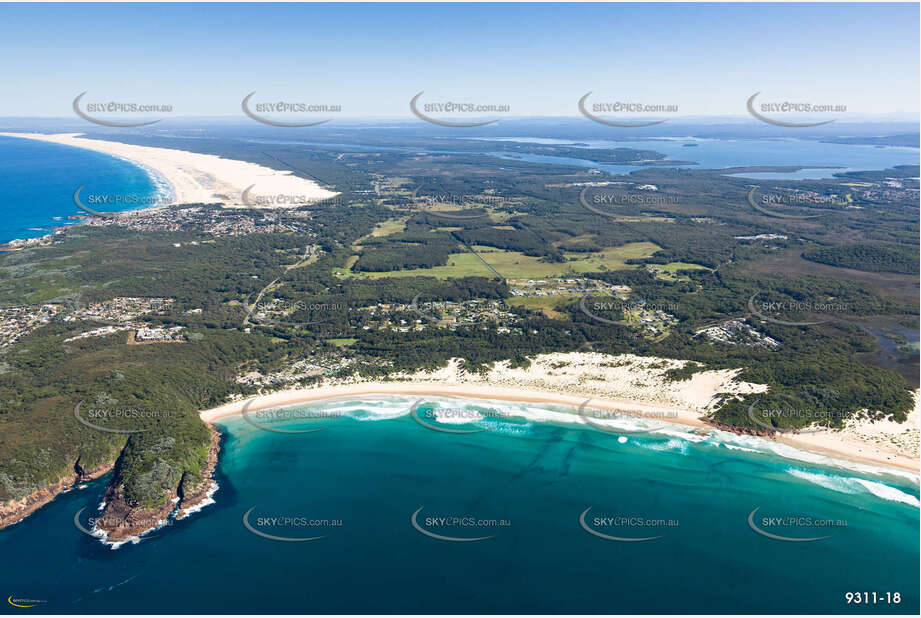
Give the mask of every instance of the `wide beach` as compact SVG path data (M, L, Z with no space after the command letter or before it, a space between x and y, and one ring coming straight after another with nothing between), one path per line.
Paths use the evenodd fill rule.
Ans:
M235 401L201 412L201 418L208 423L243 413L244 404L251 411L313 403L325 400L376 395L411 395L558 405L572 409L568 415L548 411L540 420L548 421L581 422L578 409L585 402L587 409L619 412L656 425L668 423L692 427L715 429L705 421L707 413L717 403L718 393L733 392L742 393L764 391L762 386L736 380L737 371L705 371L682 383L665 383L653 364L662 359L622 356L628 362L618 367L610 367L610 358L597 354L572 353L536 356L527 370L497 366L484 375L464 373L455 362L437 371L395 376L394 381L366 381L355 379L328 379L315 387L284 390ZM826 457L867 464L890 466L919 473L918 440L919 399L916 394L916 408L905 423L856 421L842 430L795 434L776 434L775 438L747 436L743 439L760 440L777 447L791 447ZM559 368L561 362L568 363L565 369Z
M0 136L27 139L92 150L130 161L152 171L164 179L171 187L170 204L197 203L222 203L229 206L250 206L263 204L255 199L248 201L243 194L248 188L253 196L279 195L290 196L289 200L267 201L265 203L283 203L287 205L329 199L338 194L322 187L316 182L295 176L289 171L276 170L253 163L228 159L217 156L164 148L143 146L87 138L78 133L56 134L18 133L6 132Z

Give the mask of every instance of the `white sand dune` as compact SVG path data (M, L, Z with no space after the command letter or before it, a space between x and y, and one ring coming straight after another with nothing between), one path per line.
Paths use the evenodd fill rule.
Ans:
M485 374L465 372L458 360L450 361L446 367L434 371L392 375L390 381L371 382L356 378L330 378L315 387L271 392L252 399L240 399L201 413L201 418L209 423L228 416L239 415L247 402L251 411L331 399L379 395L443 396L513 402L558 404L577 408L588 399L590 409L612 410L651 420L695 427L709 427L702 419L719 404L721 393L741 394L766 391L766 386L737 380L739 370L714 370L695 373L690 380L669 381L663 376L669 369L683 366L686 362L661 358L574 352L544 354L533 357L528 368L511 368L508 362L498 362ZM915 413L907 424L889 423L876 425L877 437L874 441L850 431L780 436L777 441L805 450L848 460L893 466L917 472L919 468L917 453L917 417ZM892 440L897 433L904 440ZM555 415L547 413L548 421Z
M217 156L164 148L143 146L86 138L77 133L73 134L0 133L2 136L29 139L87 149L111 155L138 164L155 172L171 185L171 203L223 203L229 206L257 205L261 207L282 207L331 198L338 194L322 187L314 181L295 176L289 171L276 170L253 163L228 159ZM253 198L245 202L242 193L251 187ZM286 199L257 199L265 196L285 196Z

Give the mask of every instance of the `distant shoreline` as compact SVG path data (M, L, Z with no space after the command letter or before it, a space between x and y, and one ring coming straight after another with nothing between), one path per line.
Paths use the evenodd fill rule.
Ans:
M257 201L260 196L296 198L284 202L285 206L301 202L319 201L331 198L339 194L322 187L314 181L295 176L289 171L278 170L253 163L181 150L121 143L87 138L78 133L53 134L0 132L0 136L33 140L81 148L107 154L137 165L149 173L154 172L154 185L159 177L173 189L166 205L196 203L221 203L226 205L256 208L270 208L281 200L265 200L267 206ZM255 203L250 203L244 195L249 192Z

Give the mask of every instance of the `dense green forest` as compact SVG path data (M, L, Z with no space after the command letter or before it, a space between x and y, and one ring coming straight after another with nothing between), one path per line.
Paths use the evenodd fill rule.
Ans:
M496 159L474 152L480 145L460 139L450 152L437 152L439 141L414 138L400 144L406 151L351 151L347 148L202 140L202 150L290 170L333 186L343 193L336 204L297 208L285 214L300 232L213 236L192 225L182 231L145 232L123 226L70 228L60 243L0 254L0 307L51 303L65 308L125 296L174 298L169 311L149 318L154 324L185 327L189 340L177 344L127 345L125 332L64 342L100 323L56 319L0 351L0 500L22 497L51 484L77 467L88 470L119 458L116 481L134 504L154 506L165 491L204 466L210 436L196 413L236 395L252 395L256 390L235 380L244 371L276 372L297 360L317 356L348 360L350 371L369 377L440 367L458 357L474 372L504 359L525 366L535 354L564 351L628 353L694 361L668 377L682 381L702 369L742 369L739 379L769 385L768 394L725 399L712 420L739 428L761 429L749 416L749 406L820 410L820 422L835 427L865 407L902 421L910 408L913 383L897 371L869 360L876 346L863 323L879 317L917 324L918 230L916 202L853 189L853 182L878 183L895 176L916 190L918 167L808 181L760 181L759 192L796 190L848 196L856 207L819 220L776 220L748 206L749 180L706 170L643 168L600 190L647 196L636 187L645 183L670 199L654 203L625 202L608 216L587 210L580 199L584 184L608 177L582 168ZM512 298L506 279L520 272L557 272L630 287L632 297L669 308L676 321L665 337L644 337L631 327L594 320L580 309L579 297L567 297L550 312L511 306L524 327L506 333L490 323L406 332L374 328L368 308L379 304ZM493 273L373 278L364 276L447 266L450 255L472 251L472 246L513 254L500 278ZM420 208L408 195L418 185L435 195L500 195L515 202L511 207L500 200L476 211L484 217L451 221ZM726 319L744 319L781 346L772 348L717 342L699 335L700 330ZM113 421L112 429L131 429L130 434L100 431L80 422L73 412L76 406L111 406L147 412L139 419ZM652 248L640 257L609 258L614 265L569 272L566 264L634 243ZM258 295L264 293L295 309L282 321L245 322ZM575 147L502 145L502 151L569 156ZM818 262L870 272L832 277L807 268ZM754 297L789 308L762 318L750 313ZM809 419L782 414L771 419L779 428L803 427ZM657 154L616 148L604 155L620 161ZM397 218L404 228L374 236L376 226ZM399 190L377 191L378 182L404 178ZM411 324L419 316L407 309L391 316ZM316 259L300 263L306 246L320 249ZM814 307L827 303L838 309L818 315ZM207 216L221 216L221 208L204 207ZM655 268L678 264L667 277ZM156 138L157 145L174 146L167 138Z
M913 274L919 272L919 257L917 247L876 244L847 244L804 252L802 257L819 263L871 272L889 272L905 274Z

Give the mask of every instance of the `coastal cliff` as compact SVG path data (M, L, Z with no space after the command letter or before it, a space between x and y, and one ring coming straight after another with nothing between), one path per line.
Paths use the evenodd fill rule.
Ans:
M161 485L158 499L140 501L131 497L130 481L121 466L117 465L116 474L105 495L103 513L95 520L95 529L105 535L105 540L109 542L122 542L137 537L167 522L175 511L177 519L181 519L208 503L217 487L212 477L217 463L220 446L220 434L209 425L210 441L204 465L198 469L180 473L176 481L165 487ZM150 476L164 476L169 479L174 476L176 470L164 465L160 459L153 464Z
M100 477L112 470L115 462L110 461L97 466L89 470L84 469L79 459L74 464L72 473L61 478L56 482L44 488L38 490L22 498L9 500L0 504L0 529L18 522L54 499L59 494L80 484Z

